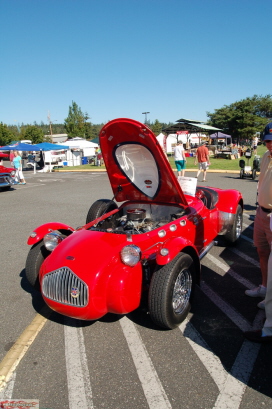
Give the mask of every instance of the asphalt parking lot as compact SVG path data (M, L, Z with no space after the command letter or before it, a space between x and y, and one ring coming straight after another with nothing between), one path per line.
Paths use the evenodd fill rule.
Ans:
M175 331L162 331L153 325L146 311L138 310L127 316L107 316L95 322L83 322L65 318L53 312L49 315L39 294L33 291L25 279L24 264L29 249L26 243L28 236L35 227L50 221L59 221L75 227L84 224L89 207L95 200L103 198L111 199L113 195L105 172L72 172L36 173L25 171L26 185L18 186L7 192L0 192L1 208L1 264L0 271L2 282L0 289L1 304L0 361L3 362L24 330L35 331L30 325L40 312L39 330L29 346L23 344L22 355L18 361L7 384L0 390L0 399L39 399L41 409L83 408L130 409L136 408L243 409L272 408L271 367L271 346L254 344L244 340L242 332L249 328L259 328L264 318L264 312L256 308L257 300L244 296L244 290L259 284L260 275L258 259L252 240L256 200L257 180L241 180L238 174L208 173L208 180L204 185L238 189L243 193L245 205L243 233L238 245L228 249L221 240L202 261L202 283L196 294L195 301L188 319Z

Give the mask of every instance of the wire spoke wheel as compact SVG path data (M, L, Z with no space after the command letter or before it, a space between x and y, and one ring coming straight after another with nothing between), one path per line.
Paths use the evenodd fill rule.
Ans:
M172 329L178 326L187 316L190 310L191 302L195 285L195 266L192 257L187 254L181 252L170 262L163 266L158 267L157 271L153 274L150 285L148 299L150 315L155 324L163 328Z
M181 314L188 304L190 298L192 286L192 278L189 270L184 270L179 273L179 274L175 283L172 300L173 309L176 314Z

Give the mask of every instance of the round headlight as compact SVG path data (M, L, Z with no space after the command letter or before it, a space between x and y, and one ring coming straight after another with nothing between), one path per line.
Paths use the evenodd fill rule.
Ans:
M10 175L13 177L15 177L16 172L13 170L10 172Z
M141 257L141 252L140 248L135 245L127 245L129 246L125 246L121 251L121 259L123 263L129 266L135 266L139 261Z
M45 246L48 251L53 251L63 240L63 238L57 233L53 232L45 235L43 239L44 243Z

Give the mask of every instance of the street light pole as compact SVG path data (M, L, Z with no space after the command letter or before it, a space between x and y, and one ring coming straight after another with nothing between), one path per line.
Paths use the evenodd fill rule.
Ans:
M146 115L145 116L145 124L147 124L147 114L151 113L149 112L143 112L142 114Z

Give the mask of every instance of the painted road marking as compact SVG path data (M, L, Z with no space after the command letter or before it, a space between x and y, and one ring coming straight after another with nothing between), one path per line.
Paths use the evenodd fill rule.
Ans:
M150 409L169 409L172 407L169 401L148 353L139 333L136 327L127 317L123 317L120 321L120 323L136 368L137 373Z
M80 320L78 323L71 318L65 317L64 324L65 346L65 350L66 366L68 387L69 409L93 409L92 391L91 386L84 341L84 338L82 328L74 325L80 325Z
M233 308L217 294L204 282L202 280L201 285L201 289L203 292L227 317L231 319L236 326L240 328L243 332L251 329L251 326L248 321Z
M7 383L5 388L0 391L0 399L11 399L12 397L13 390L15 382L16 377L16 373L14 372L11 376L8 382Z
M260 344L254 344L246 340L245 339L237 356L233 366L229 374L228 374L226 382L223 389L219 394L213 409L239 409L243 396L255 362L259 352L260 348Z
M206 257L208 259L214 264L220 268L224 273L228 274L234 278L235 280L239 282L243 285L248 289L252 289L256 287L256 285L255 285L245 278L241 276L229 267L229 265L222 262L216 259L217 258L211 255L212 254L207 254Z
M242 234L241 235L240 237L247 241L251 243L253 243L253 240Z
M7 383L21 360L24 356L38 334L46 323L49 316L52 312L46 307L41 311L42 315L38 313L35 317L31 323L23 332L8 352L3 359L0 364L0 390L6 387Z
M242 259L246 260L258 268L260 268L260 264L259 261L256 260L242 252L235 248L232 247L228 249L242 258Z
M255 362L261 345L251 343L245 339L231 370L229 373L225 370L219 358L214 355L210 348L190 322L186 319L179 327L179 328L200 360L203 364L219 389L219 393L213 409L238 409L239 407Z

